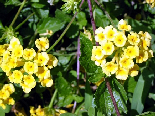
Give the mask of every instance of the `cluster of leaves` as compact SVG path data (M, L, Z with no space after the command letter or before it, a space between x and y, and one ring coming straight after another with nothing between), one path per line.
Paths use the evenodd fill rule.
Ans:
M87 1L85 0L80 10L77 10L81 0L73 0L77 2L75 7L73 1L69 6L69 2L65 0L62 1L58 0L24 0L25 2L24 6L14 23L12 22L19 8L24 3L20 0L0 0L0 44L10 43L10 36L14 36L19 38L21 45L25 48L32 48L36 49L34 42L39 36L48 36L50 45L52 45L59 38L71 20L76 10L79 11L75 19L65 34L56 46L49 52L58 58L58 66L52 69L50 73L55 84L50 88L42 87L40 83L37 83L35 88L32 89L31 92L27 94L23 93L22 89L18 84L14 84L15 92L10 96L15 99L15 104L13 106L7 105L4 111L0 106L0 112L1 116L12 115L16 112L22 112L23 114L30 115L30 106L36 106L36 109L39 105L43 108L49 105L51 97L54 96L55 90L58 90L52 105L52 113L59 109L64 110L69 113L62 113L61 116L93 116L116 115L116 113L110 95L106 86L106 82L104 80L98 87L94 84L100 81L105 76L101 68L95 65L94 61L91 61L92 49L95 42L90 41L87 35L82 33L84 31L84 27L92 33L92 28L89 13L89 9ZM154 80L155 59L154 57L144 63L140 64L140 72L138 76L134 77L130 77L125 81L116 80L114 76L108 79L111 86L114 97L121 115L145 115L149 116L154 115L155 92ZM149 32L152 36L151 45L153 52L155 52L155 37L154 33L155 27L155 8L151 8L145 1L133 1L125 0L120 2L119 0L98 0L109 14L111 16L113 24L117 27L118 21L121 19L126 19L134 32L145 31ZM103 28L111 24L111 22L104 11L92 0L92 6L96 27L101 27ZM78 42L77 41L79 36L81 45L80 49L81 53L80 58L80 77L77 81L77 65L76 63L77 59L76 55ZM8 81L4 72L0 69L0 83L3 84L7 83ZM47 30L51 30L53 35L47 35Z

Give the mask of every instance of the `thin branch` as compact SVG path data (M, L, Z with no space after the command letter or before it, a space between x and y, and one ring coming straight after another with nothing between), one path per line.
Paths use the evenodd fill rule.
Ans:
M95 37L95 33L96 27L93 15L91 1L89 0L87 0L90 14L91 22L93 29L93 34ZM99 44L97 41L96 43L97 47Z
M121 116L118 109L115 99L113 95L113 94L110 84L107 77L106 79L105 77L106 84L111 97L114 107L116 111L117 116Z
M9 27L12 27L16 20L19 14L24 6L26 2L26 0L24 0L21 5L19 9L18 10L18 11L13 20Z
M55 89L55 91L52 98L51 99L50 103L48 107L49 109L53 108L53 104L57 94L58 90L59 89Z
M79 83L80 69L80 64L79 60L81 52L80 54L80 37L78 37L78 41L77 50L77 95L79 92ZM72 113L74 113L77 105L77 102L75 100L74 105L72 111Z
M105 13L109 19L111 23L113 26L114 28L115 26L108 12L104 9L103 5L102 5L96 0L95 1Z

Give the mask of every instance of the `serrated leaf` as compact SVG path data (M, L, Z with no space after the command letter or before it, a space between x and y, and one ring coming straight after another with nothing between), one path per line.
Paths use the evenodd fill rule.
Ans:
M95 62L91 60L92 53L92 49L93 47L92 43L89 39L85 37L85 35L81 33L80 36L80 42L81 44L80 49L81 53L80 57L79 61L80 59L80 64L85 68L86 72L92 74L92 75L96 74L98 76L96 77L93 76L94 79L90 79L90 81L93 80L93 82L100 80L104 75L101 68L102 67L98 67L96 64L95 66ZM97 79L95 81L95 78L99 78Z
M106 89L106 85L105 83L107 82L102 82L98 88L95 94L95 100L97 108L99 111L109 116L115 113L115 112L112 100L109 92L107 88ZM117 80L113 78L114 79L109 79L110 84L112 89L113 95L116 101L118 109L120 110L118 111L121 111L125 113L127 113L127 109L126 105L127 101L127 95L123 87Z
M78 116L76 114L68 113L62 113L64 114L60 114L60 116Z
M139 78L135 89L133 95L131 106L131 109L135 110L140 114L141 114L144 108L144 106L145 100L148 94L149 88L150 90L151 83L154 78L154 72L148 68L144 67L146 68L143 68L142 73Z
M53 18L49 17L44 19L38 24L37 28L37 32L40 33L45 33L47 29L48 30L52 30L53 32L54 33L59 30L60 30L64 27L65 23L66 22L63 22L60 20L56 18Z
M34 8L33 10L38 18L41 19L47 18L49 15L49 10L48 9L44 9L38 8L39 9Z

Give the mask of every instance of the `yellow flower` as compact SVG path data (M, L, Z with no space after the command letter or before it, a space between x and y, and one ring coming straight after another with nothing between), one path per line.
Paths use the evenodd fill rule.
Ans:
M124 54L125 56L130 58L134 58L139 55L139 47L137 46L128 46L126 50L125 48Z
M95 35L96 33L95 37L95 41L100 43L100 44L104 42L106 42L105 36L103 32L104 32L104 29L101 27L99 27L99 28L95 30Z
M4 101L5 104L14 105L15 103L14 99L10 97L8 98Z
M10 53L7 49L3 54L3 62L8 62L8 60L10 57Z
M129 70L129 74L132 78L133 77L138 75L139 67L136 63L133 67L134 68L132 68Z
M2 61L1 67L4 72L9 73L9 72L11 69L11 68L7 63L3 62Z
M53 80L48 78L47 79L43 79L41 82L41 85L44 87L51 87L53 84Z
M39 80L42 81L42 80L47 78L50 77L50 70L48 70L48 68L44 66L42 67L38 67L38 72L36 72L36 76L38 76Z
M47 48L48 50L49 46L49 41L46 37L42 37L38 39L35 41L35 43L37 48L42 51L46 51Z
M17 67L23 66L25 62L20 58L18 58L17 61Z
M139 37L137 33L130 32L130 34L128 34L128 42L132 45L138 45L138 44L140 41Z
M110 75L113 74L118 70L118 65L113 63L114 62L107 62L102 68L103 72L108 76L112 76Z
M7 64L8 64L10 68L15 68L17 65L17 58L15 57L10 57L8 60Z
M139 56L136 57L136 63L141 63L147 60L148 58L148 52L144 50L140 50L139 52Z
M123 32L118 32L114 40L115 45L118 47L123 47L125 44L127 39Z
M5 51L4 45L0 45L0 56L3 56L3 54Z
M21 71L17 70L14 70L12 74L13 79L14 83L21 83L22 79L23 79L23 75Z
M41 107L40 104L36 110L36 115L39 116L44 116L44 111Z
M25 93L29 93L30 92L32 88L30 87L29 86L29 85L23 83L19 84L21 85L23 90Z
M153 55L153 51L152 50L148 50L148 58L150 58L155 57Z
M34 62L36 62L39 66L43 66L46 65L49 60L49 55L45 52L41 52L40 54L39 52L35 58Z
M120 67L117 71L116 74L116 78L122 80L126 80L128 76L128 70Z
M20 45L20 42L18 38L13 37L10 42L8 49L11 51L15 48L16 45Z
M133 67L134 65L134 63L132 59L130 59L132 58L122 57L119 62L120 66L126 69L129 69Z
M109 26L105 27L105 32L104 30L105 38L109 41L113 41L115 37L116 33L117 35L117 31L114 27L113 29L113 26Z
M4 90L0 90L0 98L3 99L7 99L10 95L10 93L9 92Z
M95 46L94 48L93 46L92 53L96 54L95 55L95 58L98 60L103 59L101 58L105 55L102 53L102 47L100 46Z
M111 55L113 52L115 48L114 47L113 43L111 42L106 42L108 43L104 43L102 46L102 51L103 55Z
M24 75L23 79L23 83L27 85L31 88L34 88L36 84L36 82L33 76L31 75Z
M98 66L102 66L105 65L106 61L106 59L104 57L100 60L95 60L95 64Z
M8 84L6 84L3 86L3 90L10 92L8 93L11 94L15 91L15 89L12 83Z
M37 72L38 71L38 67L37 63L32 62L28 61L30 62L25 62L24 67L25 72L29 73L27 74L32 74Z
M24 49L23 54L23 58L26 60L32 60L36 55L36 53L34 49L32 48L30 49Z
M140 47L141 47L146 50L148 50L148 48L150 45L150 39L142 37L141 38Z
M34 113L34 116L36 112L33 106L30 106L30 114L33 116Z
M118 28L119 30L123 30L130 31L131 30L131 26L129 25L127 25L127 21L126 21L122 19L121 19L118 24Z
M14 49L13 47L12 54L11 56L14 57L22 57L23 53L23 49L22 45L16 45Z
M54 56L52 54L48 54L49 58L49 61L47 63L48 66L46 66L50 69L57 66L58 63L58 59Z

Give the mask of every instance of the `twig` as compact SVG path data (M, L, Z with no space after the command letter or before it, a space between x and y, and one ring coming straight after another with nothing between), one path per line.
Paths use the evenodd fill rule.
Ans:
M92 10L91 1L89 0L87 0L90 14L91 22L93 29L93 34L95 37L95 33L96 27L94 19ZM96 43L97 47L99 44L97 41Z
M80 38L78 36L78 40L77 51L77 95L79 92L79 77L80 69L80 65L79 58L81 53L80 52ZM77 102L75 100L74 105L72 111L73 114L75 111L75 107L76 109Z
M52 98L51 99L50 103L48 107L49 109L53 108L53 104L57 94L58 90L59 89L55 89L55 91Z
M106 84L111 97L114 107L116 111L117 116L121 116L120 115L116 102L114 97L112 91L110 84L107 77L106 79L105 77Z
M13 20L9 27L12 27L16 20L19 14L24 6L26 2L26 0L24 0L21 5L19 9L18 10L18 11Z
M95 1L105 13L109 19L110 21L113 26L114 28L115 26L109 14L100 3L96 0Z

